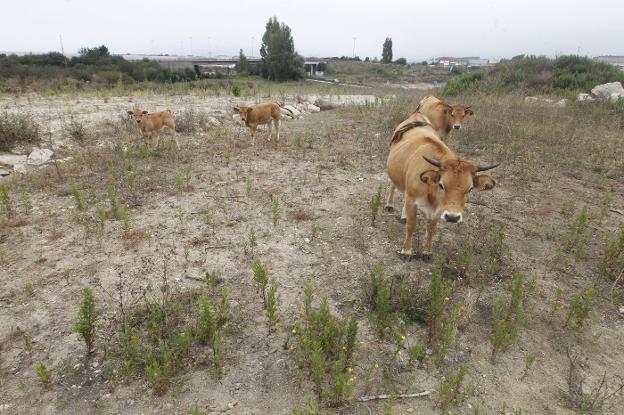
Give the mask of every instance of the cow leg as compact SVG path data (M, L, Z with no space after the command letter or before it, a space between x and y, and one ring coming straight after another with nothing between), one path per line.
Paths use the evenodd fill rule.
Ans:
M406 197L406 201L404 207L407 212L407 219L405 231L405 238L402 250L400 251L401 255L409 256L413 256L412 243L413 235L416 229L417 223L417 212L415 202L411 199Z
M272 125L271 121L269 121L268 126L268 139L269 143L271 141L272 129Z
M154 149L157 149L159 144L159 135L158 133L154 133L152 136L156 139L154 139L155 142Z
M386 212L393 212L394 210L394 195L396 187L392 181L392 180L388 179L388 194L385 207L384 208Z
M407 217L407 210L408 212L407 206L407 202L405 199L403 204L402 211L400 219L401 224L402 223L406 223Z
M175 128L168 127L171 132L176 145L176 147L179 151L180 148L176 133Z
M251 126L251 132L252 146L254 146L255 142L255 137L257 126L255 124Z
M273 121L275 125L276 133L276 141L279 142L279 138L280 138L279 134L280 120L279 118L275 118Z
M438 218L428 220L427 225L426 234L426 238L422 253L424 258L430 259L432 255L432 239L437 227L438 222Z

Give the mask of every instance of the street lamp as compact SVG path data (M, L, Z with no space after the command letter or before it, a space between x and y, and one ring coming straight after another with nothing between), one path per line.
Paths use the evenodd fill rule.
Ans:
M355 45L357 37L353 37L353 57L354 59L356 55L355 54Z

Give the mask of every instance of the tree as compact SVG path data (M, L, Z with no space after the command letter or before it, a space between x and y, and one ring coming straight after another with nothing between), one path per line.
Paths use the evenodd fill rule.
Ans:
M304 61L302 57L296 53L294 46L294 41L289 27L284 23L279 23L276 16L269 19L266 25L266 29L262 39L262 45L260 50L260 54L263 60L263 68L262 75L269 80L280 81L295 79L301 79L304 75Z
M388 37L384 40L382 51L382 58L381 62L384 63L391 63L393 54L392 49L392 39Z
M241 74L249 74L251 71L251 67L243 51L243 49L240 49L239 56L239 60L237 64L236 65L236 70Z
M407 63L406 59L404 58L399 58L393 63L401 65L406 65Z

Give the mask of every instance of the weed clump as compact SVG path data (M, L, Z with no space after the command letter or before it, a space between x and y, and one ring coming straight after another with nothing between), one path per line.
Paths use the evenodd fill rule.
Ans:
M594 310L595 293L594 289L590 287L583 291L575 293L571 299L567 316L565 322L564 327L568 327L572 322L577 330L582 330L599 315Z
M87 350L87 354L92 353L95 339L97 315L96 309L95 298L91 289L87 287L83 289L83 299L78 314L76 323L73 328L75 332L79 333L85 343Z
M312 307L313 291L311 284L306 283L304 287L304 308L302 318L294 325L286 345L293 354L299 367L307 369L314 383L316 395L319 400L328 399L330 404L334 406L339 405L350 398L353 384L355 377L349 375L353 371L350 367L351 359L355 348L358 327L356 318L341 319L331 314L326 296L322 298L318 308Z
M41 139L40 126L35 122L33 114L14 114L5 112L0 115L0 151L11 151L15 145L32 144L39 142Z

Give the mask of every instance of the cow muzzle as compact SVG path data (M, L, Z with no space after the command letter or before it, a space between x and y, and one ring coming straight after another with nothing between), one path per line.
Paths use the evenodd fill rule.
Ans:
M461 129L461 124L454 124L453 126L453 130L454 129L458 130Z
M462 214L463 213L458 213L454 212L444 211L441 216L441 219L445 220L446 222L455 223L461 223L463 219Z

